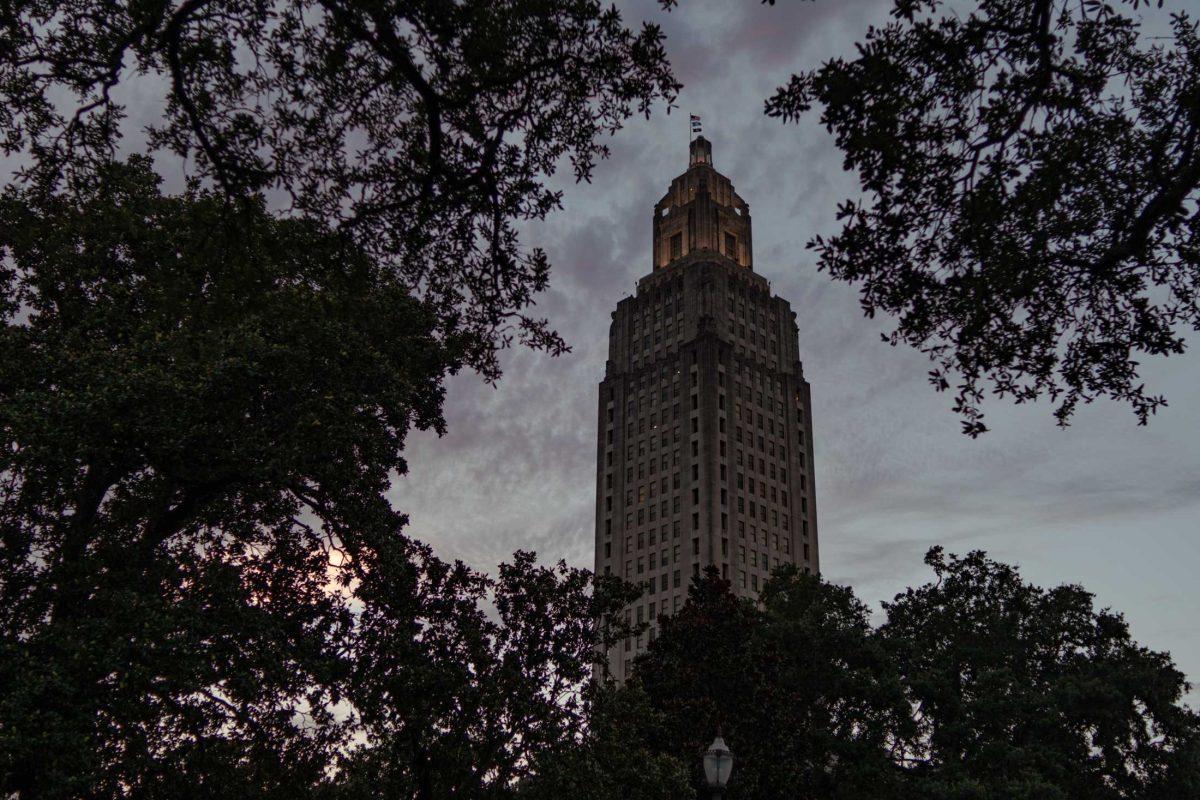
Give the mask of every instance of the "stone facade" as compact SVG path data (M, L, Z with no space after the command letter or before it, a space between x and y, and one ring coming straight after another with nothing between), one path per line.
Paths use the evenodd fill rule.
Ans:
M638 282L636 295L622 300L612 316L606 374L599 387L595 562L597 572L618 574L645 587L643 597L627 611L632 620L650 622L648 633L621 643L608 655L609 676L623 681L631 661L654 636L658 617L675 612L685 601L689 580L710 564L716 567L740 596L754 597L773 568L791 562L813 572L819 568L810 393L800 360L796 316L786 301L771 294L769 282L753 271L749 207L713 167L711 145L702 136L692 141L689 166L655 207L652 271Z

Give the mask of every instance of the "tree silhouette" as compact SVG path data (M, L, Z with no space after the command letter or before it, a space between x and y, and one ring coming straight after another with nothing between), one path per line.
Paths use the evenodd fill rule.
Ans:
M309 221L275 219L258 203L243 203L234 216L222 195L194 188L181 197L164 197L147 159L102 168L92 191L63 197L9 189L0 203L0 239L5 245L3 352L0 368L3 491L0 495L0 616L3 633L0 760L3 793L25 796L116 795L194 785L194 792L298 790L319 778L339 733L329 708L336 699L337 647L349 622L345 599L328 585L344 571L366 568L370 552L398 546L402 518L382 496L390 471L405 472L401 451L410 427L441 429L442 377L461 363L457 351L434 338L435 320L400 284L348 240Z
M934 361L929 381L939 390L953 389L966 434L986 431L981 407L987 390L1020 403L1050 397L1058 423L1066 426L1078 405L1104 396L1129 403L1141 424L1166 401L1140 383L1138 354L1167 355L1183 352L1186 328L1200 328L1200 215L1196 212L1200 176L1200 41L1197 25L1184 11L1170 16L1170 37L1147 37L1135 12L1150 3L1059 0L983 0L961 16L938 0L896 0L889 25L868 31L854 59L835 58L816 70L795 75L766 102L766 113L791 122L818 103L849 169L858 172L865 197L840 205L841 233L811 240L821 268L837 279L860 284L862 309L896 316L897 325L886 341L910 344Z
M1092 595L1080 586L1067 585L1046 589L1025 583L1015 568L975 552L959 558L935 548L925 557L937 580L902 593L884 607L888 619L878 632L904 685L917 729L906 745L904 762L915 796L937 799L968 796L1021 798L1061 797L1070 800L1187 797L1200 786L1200 716L1181 702L1190 687L1167 654L1137 644L1121 614L1094 607Z
M305 0L289 3L195 0L167 3L53 0L0 12L0 145L6 155L24 157L23 177L44 189L93 180L123 142L124 96L163 97L161 117L150 121L146 132L151 149L177 154L231 196L267 191L293 214L312 218L347 235L432 307L442 336L469 335L468 362L492 379L499 373L494 351L517 339L557 354L563 341L527 309L547 283L549 264L543 252L521 247L516 223L544 217L560 200L544 179L567 162L577 179L588 179L595 161L608 153L599 136L616 131L631 113L648 113L654 100L672 101L678 88L667 63L660 30L649 23L637 34L625 28L618 12L593 0L472 0L454 3L358 2L351 0Z
M660 633L635 662L625 701L645 708L621 730L608 734L648 764L675 758L699 784L699 756L719 724L736 757L728 798L763 800L785 796L874 800L881 798L1061 798L1065 800L1142 800L1193 796L1200 785L1200 716L1182 701L1190 686L1167 654L1137 644L1120 614L1094 608L1092 595L1079 586L1037 587L1023 580L1016 569L975 551L959 559L934 547L925 558L935 578L885 603L883 624L872 626L867 608L847 589L785 567L768 581L757 603L736 597L714 571L692 585L687 603L675 617L660 619Z
M766 800L783 796L865 798L899 797L899 776L892 768L887 746L904 727L907 709L900 685L869 625L867 608L848 589L831 585L787 567L765 586L760 607L749 599L735 597L714 568L692 583L686 605L677 614L660 620L661 632L634 664L633 690L645 693L652 713L640 740L653 751L677 758L691 773L693 785L701 783L700 756L719 727L737 756L727 797Z
M564 342L528 309L549 278L545 254L522 247L516 229L559 204L546 179L564 164L581 180L607 151L600 138L676 92L657 27L627 31L618 12L592 0L435 3L187 1L159 3L51 2L0 7L0 148L19 169L0 199L0 436L0 631L0 793L21 796L364 796L386 789L428 799L447 789L503 795L532 757L562 743L579 712L563 700L588 674L608 600L622 590L563 567L542 571L521 555L494 580L443 562L401 533L406 520L384 496L392 477L407 470L402 450L410 427L442 431L443 378L466 365L497 378L497 350L516 340L557 353ZM182 196L163 196L149 158L117 159L118 152L143 148L124 116L127 100L158 96L143 142L154 158L182 158L191 177ZM493 623L480 607L484 595L500 598L502 620Z
M0 386L0 794L24 797L305 797L324 789L355 798L380 787L410 787L412 797L435 798L414 775L479 796L517 777L524 763L566 738L582 710L568 700L588 677L602 622L628 601L628 590L580 571L539 567L521 553L493 581L459 564L447 565L401 533L407 519L384 496L393 476L407 471L402 449L410 428L441 430L442 379L462 364L462 346L436 336L437 318L347 236L306 220L275 219L259 200L230 207L223 194L194 186L180 197L163 196L147 159L101 169L91 191L63 196L9 189L0 199L0 236L4 249ZM495 599L501 618L490 620L481 601ZM383 757L388 769L363 771Z

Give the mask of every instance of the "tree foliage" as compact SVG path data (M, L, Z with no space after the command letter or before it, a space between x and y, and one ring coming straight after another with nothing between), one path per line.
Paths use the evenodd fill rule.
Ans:
M1147 36L1136 13L1150 3L1059 0L984 0L959 15L939 0L896 0L889 25L869 30L854 59L835 58L816 70L796 75L766 103L767 114L793 121L819 103L822 120L844 155L846 169L857 171L865 196L840 205L841 233L811 240L822 268L834 278L861 284L861 304L868 317L880 311L897 318L887 342L908 344L927 354L935 365L929 379L938 390L954 389L965 432L973 436L986 430L981 409L986 391L1021 403L1049 396L1060 424L1066 424L1079 404L1104 396L1129 403L1142 424L1165 400L1139 382L1139 357L1183 352L1186 328L1200 328L1200 191L1200 39L1196 22L1183 11L1171 16L1166 37Z
M0 198L0 263L4 264L0 373L0 686L0 794L24 797L302 797L321 789L357 797L386 786L394 797L436 798L442 787L504 787L531 750L548 747L575 723L581 708L565 701L586 677L601 622L625 602L624 590L565 567L538 567L522 553L494 580L440 560L400 533L406 519L384 497L392 476L405 471L403 444L410 427L441 429L442 378L461 364L462 347L436 335L436 321L396 277L344 236L308 220L274 219L259 201L230 206L223 195L194 186L181 197L162 196L146 159L106 168L88 192L60 196L10 189ZM386 755L388 767L362 784L363 767ZM484 597L497 603L499 620L486 615Z
M609 683L595 683L589 689L586 725L577 730L568 747L549 748L535 758L532 772L520 786L517 797L521 800L559 800L564 797L582 800L673 800L689 797L694 788L684 762L650 743L660 741L668 716L653 707L637 684L619 688Z
M306 781L323 763L297 714L306 708L325 729L327 642L350 624L345 606L325 588L334 536L352 557L396 531L400 521L380 495L391 470L403 471L402 440L411 425L440 428L441 376L456 367L457 356L433 340L434 321L401 287L346 241L309 223L278 221L247 204L235 229L222 199L193 188L185 198L161 197L147 162L107 168L95 192L81 199L6 191L0 211L5 306L0 381L2 579L4 655L3 731L4 791L26 795L119 794L122 787L187 785L195 772L229 771L223 781L268 782L250 773L276 760L274 779Z
M567 743L587 700L576 698L607 619L625 590L564 567L540 568L522 554L495 579L444 562L400 532L406 520L383 496L393 476L404 473L403 443L411 426L442 432L442 378L465 365L497 377L496 350L515 339L559 353L564 343L528 310L549 276L544 253L522 247L516 230L558 206L547 177L564 165L584 180L623 120L676 93L656 26L633 32L596 0L412 3L50 0L0 6L0 148L18 167L0 202L0 317L2 321L0 555L0 793L22 796L412 796L501 796L513 788L534 753ZM116 160L143 145L158 159L182 158L191 176L182 197L161 196L149 159ZM148 126L140 137L123 116L133 97ZM485 600L499 603L499 620L484 613Z
M1149 650L1133 641L1124 618L1108 609L1095 610L1091 593L1071 584L1047 590L1025 583L1013 568L973 552L964 558L947 557L936 547L926 558L938 580L906 592L884 607L888 619L879 632L899 671L917 724L917 735L908 741L905 762L920 796L931 798L1060 798L1064 800L1185 797L1194 793L1200 776L1195 759L1200 741L1200 717L1180 703L1189 686L1167 654Z
M595 706L588 684L597 654L623 630L617 612L638 593L623 582L564 566L538 566L530 553L518 553L492 580L460 564L444 564L423 547L413 560L421 566L415 591L397 594L397 580L383 569L364 577L354 596L365 604L349 649L347 698L356 711L355 734L364 741L345 749L332 791L337 798L408 798L434 800L447 797L508 798L527 782L539 760L550 762L574 758L581 729ZM485 608L493 602L498 617L491 620Z
M773 798L792 795L815 798L1058 798L1062 800L1189 797L1200 783L1200 716L1181 702L1189 686L1168 655L1137 645L1119 613L1094 609L1091 595L1076 585L1044 590L1023 581L1015 569L976 552L959 559L934 548L926 558L937 580L906 592L884 606L885 620L877 628L851 591L786 568L767 583L758 606L734 596L714 572L693 584L687 605L674 617L662 620L661 633L638 660L626 691L648 703L647 723L626 748L673 757L689 769L692 785L701 784L700 755L719 728L736 756L728 798Z
M45 188L98 175L128 134L124 97L162 98L160 118L151 113L146 135L150 148L185 158L194 172L234 196L263 192L282 198L290 213L315 219L345 234L432 305L441 335L470 334L469 362L490 377L497 375L494 349L516 337L557 353L564 345L545 323L527 314L535 295L546 286L549 266L543 251L523 249L516 234L520 221L541 218L559 203L544 179L565 161L581 180L608 150L598 139L659 99L672 100L678 88L666 61L660 29L648 24L636 34L624 27L619 13L595 0L474 0L454 3L358 2L354 0L125 2L45 0L0 7L0 145L6 155L27 158L24 176Z
M764 589L761 608L732 594L728 583L711 570L690 589L688 602L677 615L663 620L660 634L635 664L633 681L666 720L645 736L657 748L679 759L689 770L693 786L702 783L701 756L719 728L735 754L735 780L728 793L729 799L787 797L894 797L898 785L887 758L889 743L904 715L904 699L871 630L866 609L848 589L827 584L789 568Z
M495 579L444 562L400 532L406 520L384 498L411 427L442 431L442 378L465 365L497 377L496 350L514 339L559 353L564 343L528 310L549 276L544 253L522 247L516 229L559 204L546 179L564 164L581 180L607 152L601 138L676 91L655 26L633 32L596 0L435 3L50 1L0 5L0 146L17 168L0 201L1 432L0 559L0 793L22 796L352 796L501 796L514 787L533 754L567 741L586 701L570 699L587 676L602 622L624 590L564 567L540 568L522 554ZM183 196L163 197L148 158L115 159L144 145L158 159L182 158L191 176ZM132 97L147 126L140 136L123 116ZM499 604L498 621L484 614L485 599Z

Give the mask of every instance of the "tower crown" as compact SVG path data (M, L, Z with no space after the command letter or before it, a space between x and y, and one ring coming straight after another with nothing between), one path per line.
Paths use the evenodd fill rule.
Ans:
M708 253L717 258L726 258L747 269L752 269L751 222L748 204L736 193L730 180L713 167L712 143L701 135L690 142L688 169L673 180L667 194L655 205L653 225L653 270L659 270L671 266L690 254Z

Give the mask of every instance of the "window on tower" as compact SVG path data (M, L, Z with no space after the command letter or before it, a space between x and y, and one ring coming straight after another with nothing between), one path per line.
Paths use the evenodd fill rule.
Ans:
M670 240L670 259L676 259L682 256L682 233L675 233Z

